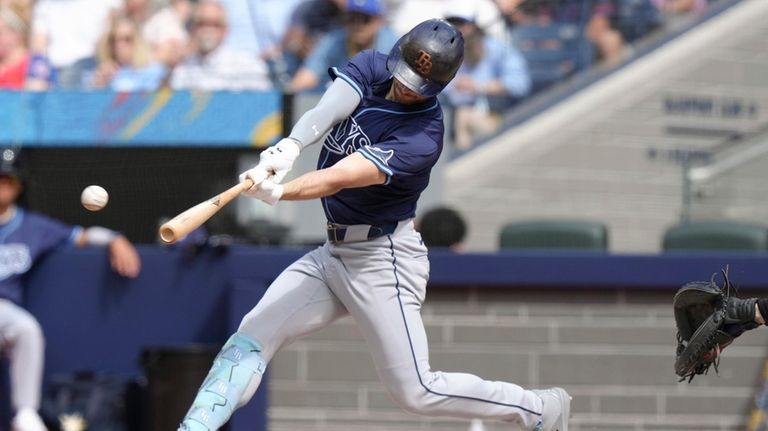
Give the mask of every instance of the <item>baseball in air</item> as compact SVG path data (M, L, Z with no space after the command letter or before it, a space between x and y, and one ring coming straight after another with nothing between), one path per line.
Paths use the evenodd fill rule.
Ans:
M98 211L102 209L107 205L109 197L107 192L103 187L96 185L90 185L83 190L81 196L81 203L87 210L94 211Z

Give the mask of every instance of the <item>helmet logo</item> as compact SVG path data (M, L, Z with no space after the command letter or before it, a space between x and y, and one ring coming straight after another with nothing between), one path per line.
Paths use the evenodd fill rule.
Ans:
M428 75L432 68L433 64L431 60L431 55L423 50L419 50L419 55L415 62L417 67L417 71L422 75Z

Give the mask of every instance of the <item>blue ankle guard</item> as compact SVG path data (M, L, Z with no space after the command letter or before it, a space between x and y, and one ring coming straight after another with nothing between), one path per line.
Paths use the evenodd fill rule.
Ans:
M225 344L215 359L213 366L209 372L184 420L189 430L216 430L224 424L231 416L247 386L255 374L262 375L266 365L261 356L261 345L254 340L239 333L234 333ZM200 424L206 428L199 428Z

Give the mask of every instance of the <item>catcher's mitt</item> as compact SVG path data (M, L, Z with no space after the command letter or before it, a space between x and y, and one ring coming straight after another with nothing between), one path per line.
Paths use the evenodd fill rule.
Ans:
M674 315L678 331L675 370L681 381L686 380L691 381L697 374L706 374L712 365L717 373L721 351L745 331L759 326L755 321L755 305L757 298L741 299L731 295L735 289L730 282L726 271L722 271L724 285L719 287L715 281L715 274L709 282L700 281L688 283L680 288L673 299Z

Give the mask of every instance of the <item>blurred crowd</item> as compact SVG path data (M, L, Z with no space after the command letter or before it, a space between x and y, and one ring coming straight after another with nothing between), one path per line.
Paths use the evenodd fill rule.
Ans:
M444 96L448 105L453 107L454 140L459 148L468 148L476 135L491 132L499 123L499 115L517 102L598 62L618 62L636 41L683 15L699 13L708 5L705 0L0 0L0 89L23 89L41 91L49 89L152 91L164 86L176 89L222 90L271 90L295 92L323 90L329 81L327 67L338 66L362 49L376 49L387 53L400 35L420 21L437 16L445 18L461 30L467 41L464 65Z

